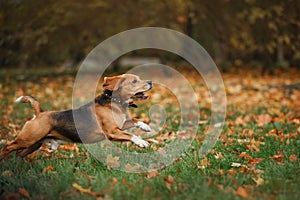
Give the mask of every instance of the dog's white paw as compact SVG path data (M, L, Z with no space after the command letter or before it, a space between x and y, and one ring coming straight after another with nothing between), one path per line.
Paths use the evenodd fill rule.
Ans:
M131 139L131 141L140 147L147 148L149 145L150 144L146 141L137 136L133 135Z
M150 126L146 124L143 122L137 121L139 122L135 123L135 126L146 132L150 132L151 130Z

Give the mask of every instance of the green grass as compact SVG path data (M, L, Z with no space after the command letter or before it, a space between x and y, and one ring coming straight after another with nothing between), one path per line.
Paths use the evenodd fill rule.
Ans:
M243 199L236 192L240 186L247 190L247 198L262 199L297 199L300 195L299 189L300 173L299 151L300 147L299 133L292 137L287 137L280 141L280 136L265 136L269 131L276 128L286 135L297 132L297 125L289 122L270 123L260 128L253 120L247 126L235 125L227 125L230 120L234 121L242 113L231 106L231 115L227 117L227 121L219 140L210 153L206 155L205 159L199 157L198 153L203 140L203 131L208 125L200 125L196 139L184 155L165 168L158 171L158 175L149 179L146 174L128 173L107 168L107 166L87 153L84 145L78 145L80 150L78 155L73 151L64 151L60 149L49 157L36 156L33 161L29 159L21 159L14 155L8 160L0 161L0 200L10 193L18 193L20 188L25 188L33 199L95 199L95 197L85 193L81 194L72 186L75 182L84 188L90 188L94 192L98 192L102 198L113 199ZM33 92L42 90L44 86L48 87L51 82L55 81L59 78L59 82L71 77L75 73L57 73L53 77L51 72L40 71L36 72L32 71L27 72L22 79L15 79L23 72L17 71L9 71L0 74L2 80L6 80L0 86L5 89L1 98L0 139L13 138L14 131L18 132L25 120L32 112L27 105L16 105L12 104L20 85L32 81L35 89L23 87L24 92ZM55 108L50 95L42 92L40 96L48 99L43 101L48 109ZM253 159L257 158L261 159L257 164L251 164L251 158L242 158L238 155L245 151ZM126 150L135 151L135 146L126 147L122 144L116 144ZM265 113L268 108L260 108L252 113L255 114ZM251 145L251 140L260 141L257 145L258 151ZM39 87L36 81L41 81L43 76L47 78L43 85ZM283 156L279 161L271 158L281 152ZM169 175L175 179L168 187L166 183ZM257 185L254 180L258 178L264 179L264 184ZM253 130L253 135L242 134L244 129ZM176 130L178 125L168 122L169 128ZM210 110L201 108L200 112L209 115ZM65 88L63 92L67 93L67 98L71 97L69 89ZM52 166L53 170L43 172L48 166ZM231 163L240 163L241 167L234 167ZM296 155L297 160L291 160L290 155ZM218 152L222 154L221 158L215 157ZM62 105L61 110L69 105ZM137 150L149 152L153 150ZM57 157L64 154L65 158ZM29 77L35 77L33 82ZM172 140L166 142L172 145ZM72 153L75 157L69 157Z

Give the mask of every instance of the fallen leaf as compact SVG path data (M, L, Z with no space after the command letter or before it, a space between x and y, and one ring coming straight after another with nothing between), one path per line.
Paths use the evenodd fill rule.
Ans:
M258 115L256 118L256 120L258 124L258 126L264 126L264 124L267 124L271 122L272 121L272 117L268 114L260 114L262 115Z
M118 182L117 178L113 177L111 182L108 184L111 186L113 186L117 184Z
M29 193L26 189L22 188L19 188L19 193L23 196L28 199L30 199L30 197Z
M147 173L146 172L146 177L149 179L155 177L159 175L159 172L155 170Z
M251 120L251 119L247 114L245 117L241 116L238 116L235 121L234 124L239 125L241 125L246 126Z
M90 194L93 192L91 191L92 187L91 186L87 188L83 188L83 187L76 183L74 183L71 185L81 193L81 194L86 193Z
M217 159L221 159L225 157L224 156L223 157L222 152L219 152L217 153L213 156Z
M137 172L140 168L140 166L136 164L137 165L132 166L131 164L127 164L126 163L125 168L128 172Z
M224 170L223 169L219 169L219 174L222 175L224 174Z
M168 175L168 178L163 177L163 179L167 188L167 189L171 190L171 188L174 183L174 178L170 175Z
M258 186L263 185L267 182L265 180L260 177L256 178L252 178L252 179L256 184Z
M228 172L227 173L232 176L235 174L235 170L231 169L230 169L226 171Z
M211 164L208 160L207 157L204 157L200 162L200 164L198 166L199 169L204 169Z
M54 171L54 167L50 165L46 167L42 170L43 175L44 174L49 171Z
M18 193L8 193L10 194L6 194L4 197L4 200L19 200L21 197L22 196Z
M233 167L239 167L243 164L234 162L230 165Z
M298 160L297 155L296 154L292 154L289 156L289 160L292 162L294 162Z
M79 152L79 149L77 145L75 144L66 144L64 145L60 145L59 148L65 151L75 151L75 152L78 156Z
M246 189L240 186L239 186L236 192L234 193L237 195L243 198L248 198L249 196L249 194Z
M252 159L252 157L248 154L246 152L242 152L238 157L241 159L246 159L244 158L248 159Z
M249 160L248 159L248 164L253 165L257 164L264 159L260 158L254 158Z
M12 176L14 173L13 172L9 170L6 170L1 173L3 177L4 176Z
M285 155L284 157L284 152L281 150L276 151L279 153L276 155L271 156L268 158L271 158L275 160L276 162L280 162L284 159Z
M120 166L119 159L120 158L116 156L114 157L113 158L112 154L109 154L106 159L106 163L108 167L116 168Z

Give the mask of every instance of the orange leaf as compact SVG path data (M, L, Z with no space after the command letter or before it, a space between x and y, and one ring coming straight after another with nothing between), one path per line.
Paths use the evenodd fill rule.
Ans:
M252 157L248 154L246 152L242 152L238 157L241 159L246 159L244 158L248 159L252 159Z
M230 175L234 175L235 173L236 172L232 169L228 169L230 170L227 170L227 173Z
M277 162L279 162L283 160L284 156L280 154L275 155L268 157L271 158L275 160Z
M49 171L54 171L54 170L53 166L49 165L50 166L45 167L42 172L44 174Z
M248 198L249 196L249 194L246 189L240 186L239 186L236 192L234 193L237 195L243 198Z
M248 162L250 165L257 164L262 160L264 159L261 158L255 158L248 160Z
M118 182L118 180L114 177L113 177L111 182L108 184L111 186L113 186L117 184Z
M28 199L30 199L30 197L29 193L26 189L22 188L19 188L19 193L23 196Z
M256 119L256 120L258 124L258 126L263 126L263 125L271 122L272 121L272 117L268 114L260 114L262 115L258 115Z
M292 154L289 156L289 160L292 162L299 160L298 159L296 155L297 154Z
M61 146L59 148L65 151L75 151L77 155L78 153L79 155L79 149L77 145L75 144L67 144L63 145L59 145Z

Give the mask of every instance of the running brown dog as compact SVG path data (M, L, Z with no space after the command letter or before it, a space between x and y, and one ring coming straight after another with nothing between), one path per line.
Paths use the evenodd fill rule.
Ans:
M123 130L133 127L137 127L148 133L152 129L146 124L136 119L126 119L126 108L129 106L136 106L133 102L137 100L147 99L148 96L142 93L152 88L152 82L148 80L141 80L138 76L131 74L123 74L123 75L111 77L105 77L103 85L103 93L98 96L91 102L76 109L63 111L43 111L40 107L39 102L34 98L30 96L22 96L17 99L17 102L26 103L30 103L36 113L30 121L27 121L15 140L7 143L0 153L0 160L9 156L11 152L16 151L19 156L23 157L35 151L45 142L51 144L52 149L56 149L60 143L66 142L85 143L93 143L101 141L106 138L113 141L131 141L140 147L148 147L149 143L137 136ZM76 126L74 120L74 115L76 120Z

